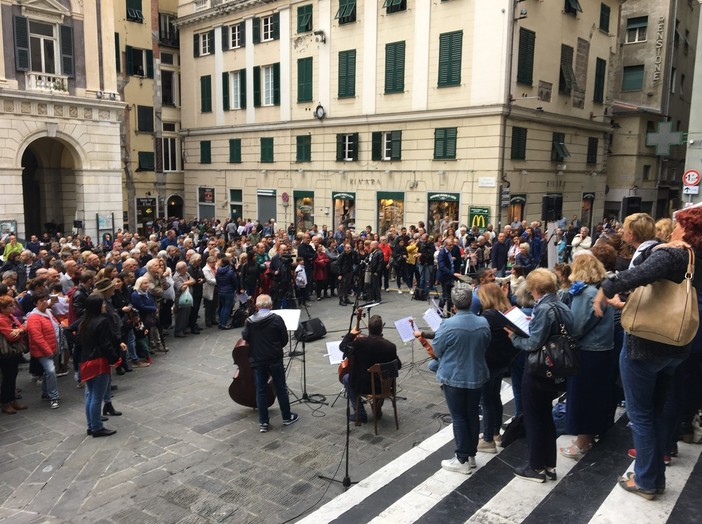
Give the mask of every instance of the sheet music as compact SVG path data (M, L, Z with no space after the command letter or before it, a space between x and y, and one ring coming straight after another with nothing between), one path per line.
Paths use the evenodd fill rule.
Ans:
M423 316L425 322L435 333L439 329L442 319L439 315L435 309L430 308L426 310Z
M398 320L394 322L397 331L403 343L411 342L415 339L414 335L414 331L410 323L411 318L409 316Z
M273 310L272 313L276 314L284 319L285 324L288 331L294 331L298 328L299 324L300 315L301 311L298 309L280 309L278 310Z
M326 342L327 354L329 361L329 365L338 365L344 360L343 354L339 347L342 340L336 341Z
M245 303L250 299L249 295L245 292L238 295L237 298L240 303Z
M521 309L515 306L501 314L513 325L509 327L518 328L513 330L519 335L525 337L529 337L529 325L531 318L526 316L521 310Z

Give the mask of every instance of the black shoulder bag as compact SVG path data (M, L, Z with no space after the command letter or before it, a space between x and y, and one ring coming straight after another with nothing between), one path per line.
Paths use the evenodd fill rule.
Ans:
M578 374L580 367L577 353L578 343L568 332L557 307L549 306L554 310L559 327L559 332L551 336L539 350L528 353L526 366L529 374L540 377L560 381L566 377Z

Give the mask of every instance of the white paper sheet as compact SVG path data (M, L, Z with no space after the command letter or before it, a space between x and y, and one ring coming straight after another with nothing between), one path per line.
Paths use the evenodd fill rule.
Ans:
M300 313L301 313L299 309L280 309L278 310L273 310L272 313L276 314L283 318L285 324L288 331L296 331L299 325Z
M423 318L426 324L435 332L438 330L443 319L440 316L435 309L429 308L424 312Z
M503 314L511 324L523 332L524 333L517 333L521 336L529 337L529 325L531 318L526 316L517 306L511 308Z
M328 356L330 365L338 365L344 360L343 354L339 347L342 340L336 341L326 342L327 354L326 356Z
M415 339L414 335L414 331L410 322L413 318L409 316L398 320L394 322L397 331L403 343L411 342Z

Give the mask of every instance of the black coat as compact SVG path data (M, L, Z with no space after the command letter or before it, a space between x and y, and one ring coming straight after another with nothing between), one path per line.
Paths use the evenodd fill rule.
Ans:
M397 353L396 345L380 336L373 335L353 337L352 333L348 333L341 342L340 347L345 357L349 357L351 362L349 382L359 394L371 392L370 375L367 370L376 363L385 363L398 359L398 369L402 365Z
M257 312L246 320L244 328L242 332L242 338L247 341L249 348L249 360L252 368L259 367L266 365L271 364L283 359L283 350L289 339L287 330L283 318L274 313L261 314L261 312Z

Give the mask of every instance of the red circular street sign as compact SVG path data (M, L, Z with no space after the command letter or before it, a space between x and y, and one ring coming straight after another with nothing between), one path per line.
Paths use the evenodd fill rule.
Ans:
M683 176L683 181L684 185L689 186L696 186L700 184L701 178L700 172L696 170L690 169L685 172Z

